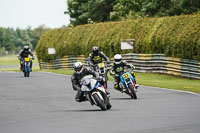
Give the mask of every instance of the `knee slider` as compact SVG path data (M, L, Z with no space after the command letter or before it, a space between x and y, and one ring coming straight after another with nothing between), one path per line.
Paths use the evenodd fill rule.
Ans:
M114 89L118 89L119 87L118 83L114 83Z

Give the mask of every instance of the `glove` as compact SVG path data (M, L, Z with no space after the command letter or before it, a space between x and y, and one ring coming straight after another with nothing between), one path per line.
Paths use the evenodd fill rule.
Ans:
M135 68L135 66L130 67L134 70Z
M19 56L17 56L20 61L21 59L21 57Z
M109 72L111 76L114 76L115 72L112 72L114 71L110 68Z
M102 79L102 77L100 76L96 78L97 81L101 81Z
M79 87L75 89L78 91L81 91L81 88Z
M34 60L35 58L33 55L32 59Z
M110 61L109 60L105 63L110 64Z

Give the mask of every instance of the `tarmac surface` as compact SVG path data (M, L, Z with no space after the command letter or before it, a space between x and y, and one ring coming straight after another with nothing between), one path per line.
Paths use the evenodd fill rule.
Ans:
M200 133L200 95L186 92L174 91L166 89L142 86L138 89L137 100L132 99L127 95L113 89L113 83L108 84L111 97L110 98L112 106L112 110L102 111L96 106L91 106L90 102L75 103L75 96L76 92L71 88L71 77L69 76L49 73L41 72L32 72L29 77L23 77L23 73L19 72L0 72L0 133Z

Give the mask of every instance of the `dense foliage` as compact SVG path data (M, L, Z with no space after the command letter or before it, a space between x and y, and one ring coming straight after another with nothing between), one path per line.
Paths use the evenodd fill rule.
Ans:
M34 50L39 39L42 34L43 33L48 30L50 29L48 28L47 28L43 25L42 25L32 30L29 26L27 29L21 29L17 28L16 30L12 28L4 28L0 27L0 56L6 54L6 50L8 53L9 54L13 54L17 53L21 50L24 45L28 45L32 50Z
M82 55L88 56L91 51L92 46L96 45L100 47L103 52L110 57L117 53L134 52L132 51L121 51L120 47L120 43L122 39L136 39L134 51L136 53L163 53L167 56L177 57L181 58L192 59L196 59L200 60L200 14L196 15L185 15L172 17L152 18L139 19L135 20L113 22L90 24L77 26L73 28L72 27L56 29L43 34L37 45L36 50L39 59L48 60L57 58L62 57L66 55ZM48 55L48 48L53 47L57 50L55 55Z
M65 13L69 14L71 19L71 25L75 25L86 24L95 22L99 22L120 20L132 18L149 17L153 17L158 16L156 17L171 16L185 14L189 14L200 11L200 0L67 0L68 5L68 9Z
M65 13L70 15L71 20L70 21L72 25L77 25L84 24L93 23L93 21L98 22L108 21L110 20L109 16L111 11L112 11L113 5L115 4L115 0L68 0L68 9Z

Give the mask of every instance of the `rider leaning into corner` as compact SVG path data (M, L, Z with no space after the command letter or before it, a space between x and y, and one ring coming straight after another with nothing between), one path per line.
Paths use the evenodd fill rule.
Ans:
M136 68L131 64L129 64L125 61L122 61L122 56L120 54L116 54L114 57L114 60L112 68L110 72L112 76L113 74L114 78L114 89L118 90L122 92L124 91L120 89L123 89L119 87L120 77L120 73L123 72L124 72L124 68L126 67L134 69ZM139 85L136 83L135 74L132 70L131 75L134 77L135 81L135 88L138 89Z
M89 58L89 65L93 67L93 71L94 70L96 69L95 65L97 65L97 64L102 62L102 57L106 62L107 60L108 65L110 61L108 57L102 52L100 52L98 47L96 46L95 45L92 49L92 52Z
M82 90L81 92L81 87L80 83L82 78L85 76L89 75L93 75L93 78L94 76L97 80L101 80L98 78L100 78L98 73L91 69L87 67L84 67L82 63L80 62L76 62L74 65L74 69L75 71L72 76L71 78L72 84L73 89L76 91L77 91L75 98L76 101L79 102L85 101L87 99L84 96Z
M34 61L34 56L29 48L29 46L24 46L23 48L19 53L18 57L20 61L20 70L23 70L23 64L24 58L27 58L30 54L32 57ZM32 71L32 61L30 65L31 69Z

